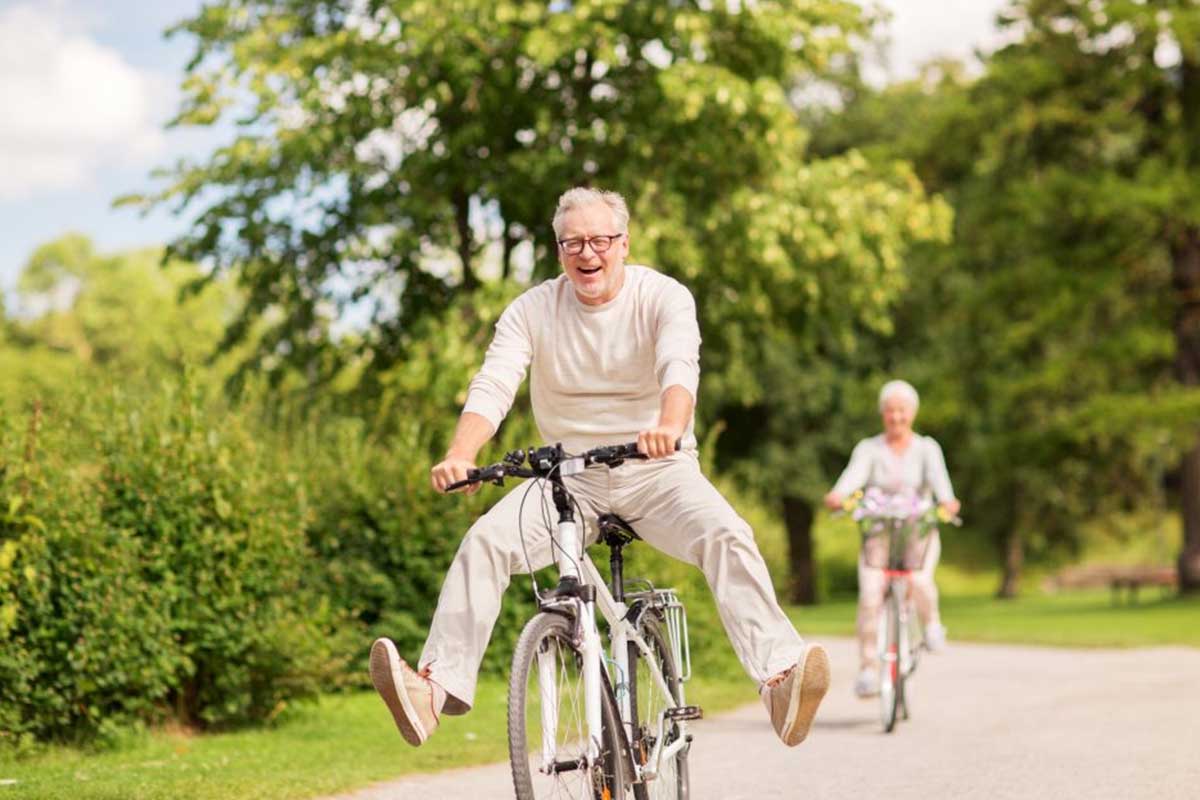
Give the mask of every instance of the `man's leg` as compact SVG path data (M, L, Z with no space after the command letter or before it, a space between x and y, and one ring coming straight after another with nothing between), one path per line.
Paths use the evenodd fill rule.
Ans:
M552 503L547 514L541 501L551 502L549 488L527 482L514 488L473 525L464 538L448 570L417 672L406 665L387 639L378 640L372 648L372 677L407 741L415 745L424 741L436 726L438 713L466 714L473 703L479 666L501 607L502 595L512 575L539 569L552 563L548 523L557 519ZM588 517L596 517L589 509L593 492L583 480L568 483Z
M702 570L713 593L723 623L742 666L764 691L765 700L777 702L776 694L786 694L779 715L768 701L775 727L787 744L798 744L806 736L813 715L829 683L828 659L822 647L807 647L777 602L768 570L754 540L752 530L702 474L694 453L683 452L665 459L622 467L614 472L613 510L636 521L635 527L646 542L673 557L694 564Z

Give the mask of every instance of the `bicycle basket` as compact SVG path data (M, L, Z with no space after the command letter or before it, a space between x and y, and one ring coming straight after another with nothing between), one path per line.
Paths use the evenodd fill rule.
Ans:
M872 568L887 569L920 570L924 564L930 540L931 530L904 520L889 520L864 529L862 545L862 558L865 565Z

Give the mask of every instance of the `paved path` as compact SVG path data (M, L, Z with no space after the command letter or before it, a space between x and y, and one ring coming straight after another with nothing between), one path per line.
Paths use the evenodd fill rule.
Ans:
M766 800L770 798L871 798L936 800L940 798L1121 798L1200 798L1200 650L1185 648L1130 650L1062 650L1050 648L957 644L948 652L924 659L912 685L911 718L890 735L882 734L875 701L859 701L850 694L855 670L853 643L847 640L829 641L835 679L808 741L793 750L783 747L773 735L761 706L753 705L697 723L691 758L693 800ZM409 777L330 800L475 800L513 796L507 763L434 775Z

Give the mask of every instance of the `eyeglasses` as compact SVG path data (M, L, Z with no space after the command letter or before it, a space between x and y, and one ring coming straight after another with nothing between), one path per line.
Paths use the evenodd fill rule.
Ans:
M586 245L589 245L594 253L599 254L606 252L616 240L620 239L624 234L604 235L587 238L582 238L558 240L558 244L564 254L571 255L581 255Z

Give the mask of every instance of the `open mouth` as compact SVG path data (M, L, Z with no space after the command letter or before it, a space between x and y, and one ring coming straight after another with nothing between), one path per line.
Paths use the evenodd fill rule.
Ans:
M603 268L600 266L592 268L577 268L578 272L584 275L593 275L599 272Z

